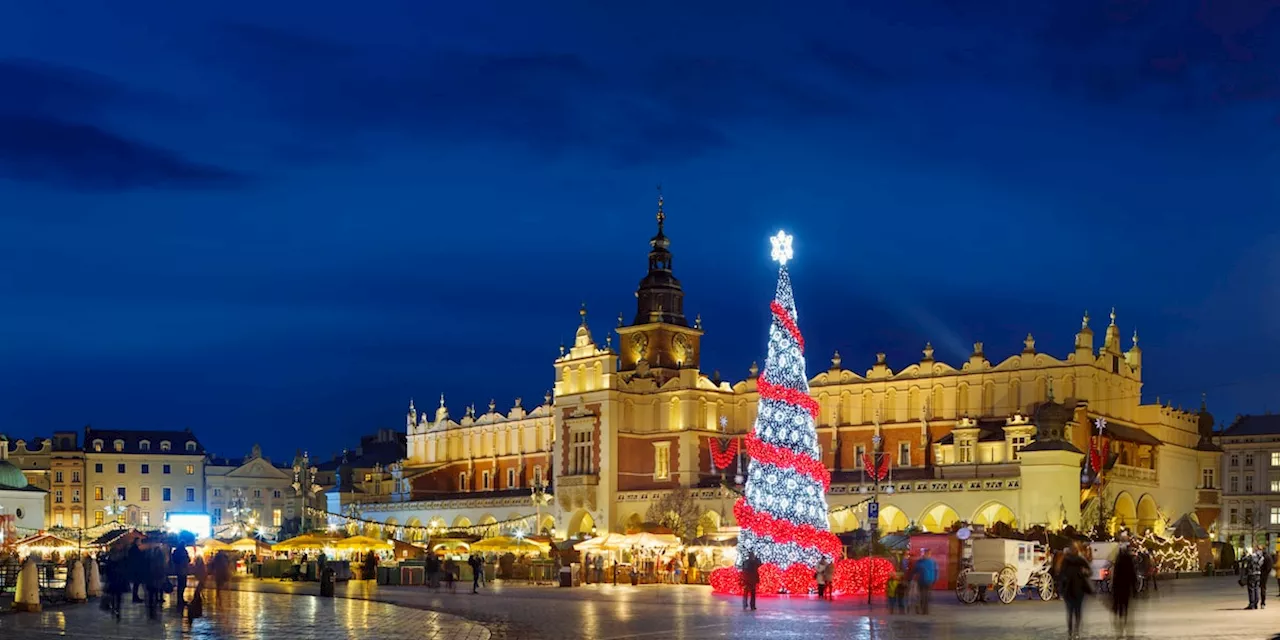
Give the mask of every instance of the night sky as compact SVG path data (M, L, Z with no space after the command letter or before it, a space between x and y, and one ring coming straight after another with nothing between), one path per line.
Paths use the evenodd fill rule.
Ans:
M630 321L654 223L655 185L663 184L676 274L686 286L686 314L705 320L703 369L737 381L763 353L774 274L767 237L781 227L797 236L793 275L812 374L839 348L846 367L863 373L882 349L895 369L916 361L927 339L957 365L980 339L993 361L1017 352L1030 331L1042 351L1065 357L1086 308L1100 340L1109 307L1116 306L1127 349L1135 325L1145 352L1145 396L1197 407L1203 390L1220 420L1277 407L1280 129L1280 7L1264 0L837 3L675 2L104 2L51 0L0 9L0 431L25 438L78 428L192 428L216 454L242 456L256 440L280 459L302 446L327 458L379 426L401 429L408 400L432 410L443 391L456 418L467 404L541 403L560 342L571 342L583 301L599 342L622 311Z

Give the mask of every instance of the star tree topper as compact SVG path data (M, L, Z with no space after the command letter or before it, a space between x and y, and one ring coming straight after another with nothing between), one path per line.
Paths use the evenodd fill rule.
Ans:
M773 260L778 262L783 266L793 258L792 237L783 231L779 231L775 236L771 237L772 249L771 256Z

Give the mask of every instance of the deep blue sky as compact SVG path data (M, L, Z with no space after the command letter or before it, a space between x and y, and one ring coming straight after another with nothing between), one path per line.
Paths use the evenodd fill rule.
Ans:
M1146 356L1146 393L1194 407L1205 390L1220 418L1273 406L1280 343L1276 248L1280 131L1280 9L1263 0L841 3L671 2L76 2L14 4L0 12L0 430L19 438L82 426L193 429L218 454L241 455L257 440L279 458L302 445L327 457L378 426L401 428L408 398L429 409L443 390L456 417L467 403L541 401L560 342L571 340L584 300L599 341L621 310L630 318L653 224L654 185L664 184L676 269L688 292L686 310L706 321L704 368L738 380L763 352L773 278L766 237L781 226L797 235L793 275L813 373L839 348L847 368L864 371L882 349L897 368L917 359L925 339L956 363L981 339L993 359L1016 351L1029 330L1042 350L1064 356L1086 307L1099 333L1113 304L1127 339L1136 324Z

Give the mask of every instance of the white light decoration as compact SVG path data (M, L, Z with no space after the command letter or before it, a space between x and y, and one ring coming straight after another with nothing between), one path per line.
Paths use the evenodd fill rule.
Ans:
M778 262L783 266L793 258L792 237L783 231L779 231L776 235L771 238L772 248L771 256L773 260Z

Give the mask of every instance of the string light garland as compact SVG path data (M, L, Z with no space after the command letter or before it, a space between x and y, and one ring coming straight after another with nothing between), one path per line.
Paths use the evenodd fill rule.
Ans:
M772 382L767 378L765 371L761 371L757 381L757 388L762 399L774 400L785 404L803 407L816 419L819 415L820 409L818 402L811 397L808 392L786 387Z
M523 523L534 519L537 514L530 514L495 522L463 526L441 527L424 526L390 525L385 523L356 516L333 513L323 509L308 507L309 515L327 518L330 522L341 521L342 525L372 525L386 528L392 532L419 533L431 535L439 535L453 533L482 533L498 527Z
M734 459L738 452L738 439L734 438L710 438L710 445L713 463L717 469L726 469L733 463Z
M882 456L882 460L878 469L874 461L874 456L870 453L864 453L862 459L865 473L870 477L875 479L878 483L884 481L888 476L891 460L888 455Z
M819 461L805 454L789 449L763 442L753 434L747 436L747 445L746 450L753 461L793 470L821 483L825 491L829 487L831 480L830 471Z
M831 587L834 595L866 595L869 589L872 595L884 595L890 576L896 571L891 560L880 557L866 557L857 559L841 559L834 563ZM763 565L760 570L760 580L757 589L759 595L776 595L782 593L794 595L804 595L816 589L816 581L812 569L800 564L795 564L782 571L773 565ZM737 567L723 567L713 571L708 580L714 592L735 595L742 594L741 573Z

